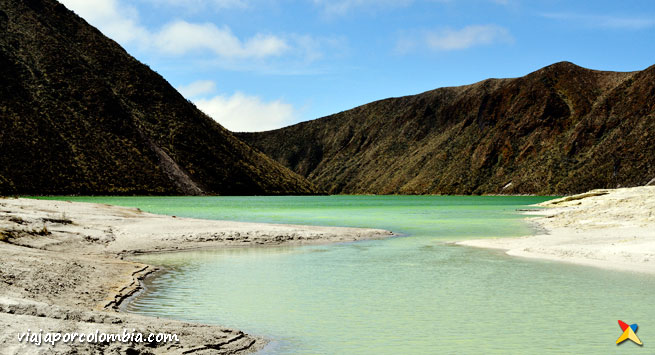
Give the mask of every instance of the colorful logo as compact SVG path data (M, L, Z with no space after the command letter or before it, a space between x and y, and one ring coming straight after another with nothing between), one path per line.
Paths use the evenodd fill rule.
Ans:
M617 345L623 342L628 339L639 345L643 345L641 341L636 334L638 328L638 324L633 324L629 325L622 321L618 319L618 323L623 332L623 333L616 341Z

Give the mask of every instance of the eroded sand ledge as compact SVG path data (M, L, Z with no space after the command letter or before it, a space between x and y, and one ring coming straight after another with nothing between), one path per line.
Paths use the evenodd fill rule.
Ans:
M548 208L541 211L527 213L540 216L529 220L545 232L537 235L518 238L507 238L472 240L456 243L461 245L508 250L507 254L517 256L567 262L610 269L650 273L655 273L655 186L601 190L594 190L587 193L571 196L545 202L539 205Z
M120 302L140 288L140 279L157 269L152 266L125 260L124 256L139 253L233 246L254 246L331 243L390 237L391 232L373 229L280 225L201 220L149 214L136 209L99 204L25 199L0 199L0 348L3 353L37 353L58 354L95 352L123 354L129 351L163 354L229 354L253 352L262 348L268 341L239 331L218 326L194 324L116 312ZM116 342L104 345L82 343L35 346L29 343L18 343L17 336L28 329L38 332L93 332L122 333L124 329L145 333L176 333L181 342L173 344L125 344Z

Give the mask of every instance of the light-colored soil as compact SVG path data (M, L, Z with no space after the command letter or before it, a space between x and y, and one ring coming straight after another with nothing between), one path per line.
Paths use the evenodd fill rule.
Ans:
M158 268L127 260L126 256L141 253L206 248L330 243L389 237L391 232L372 229L281 225L189 219L149 214L136 209L87 203L25 199L0 199L0 354L65 354L80 353L229 354L253 352L262 348L268 340L219 326L192 324L171 320L118 313L119 304L140 288L140 280ZM146 334L164 332L177 334L180 342L164 344L110 343L105 344L81 343L36 346L30 343L18 342L18 335L29 329L33 332L70 332L91 333L97 330L108 333L139 332Z
M596 190L545 202L540 207L548 207L541 211L529 212L540 216L529 220L541 230L546 231L537 235L518 238L483 239L460 242L458 244L478 247L504 249L510 255L567 262L610 269L650 273L655 273L655 186L603 190Z

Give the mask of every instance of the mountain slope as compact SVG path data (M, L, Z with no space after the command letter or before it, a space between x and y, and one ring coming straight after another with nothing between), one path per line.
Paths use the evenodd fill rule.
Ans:
M655 177L655 66L639 72L622 73L588 70L563 61L520 78L510 79L491 79L467 86L442 88L417 95L378 101L327 117L268 132L237 134L244 140L331 193L418 194L476 194L513 193L568 194L597 188L641 185Z
M0 194L204 194L303 194L316 192L311 183L243 143L185 99L159 75L132 57L118 45L55 0L0 0Z

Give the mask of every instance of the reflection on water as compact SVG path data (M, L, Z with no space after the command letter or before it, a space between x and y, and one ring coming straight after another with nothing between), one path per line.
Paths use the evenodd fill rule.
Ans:
M621 353L642 352L655 342L655 310L652 306L655 283L651 276L509 257L500 252L456 246L447 241L463 238L526 234L528 230L514 210L539 199L522 197L404 197L341 196L337 197L185 198L122 198L119 202L152 211L209 218L380 227L410 235L384 240L302 247L209 250L142 256L141 261L167 266L167 272L147 282L147 291L128 306L130 312L234 327L276 340L263 352L274 354L316 354L535 353ZM639 324L639 335L645 345L641 349L628 342L617 347L614 342L621 333L617 319Z

